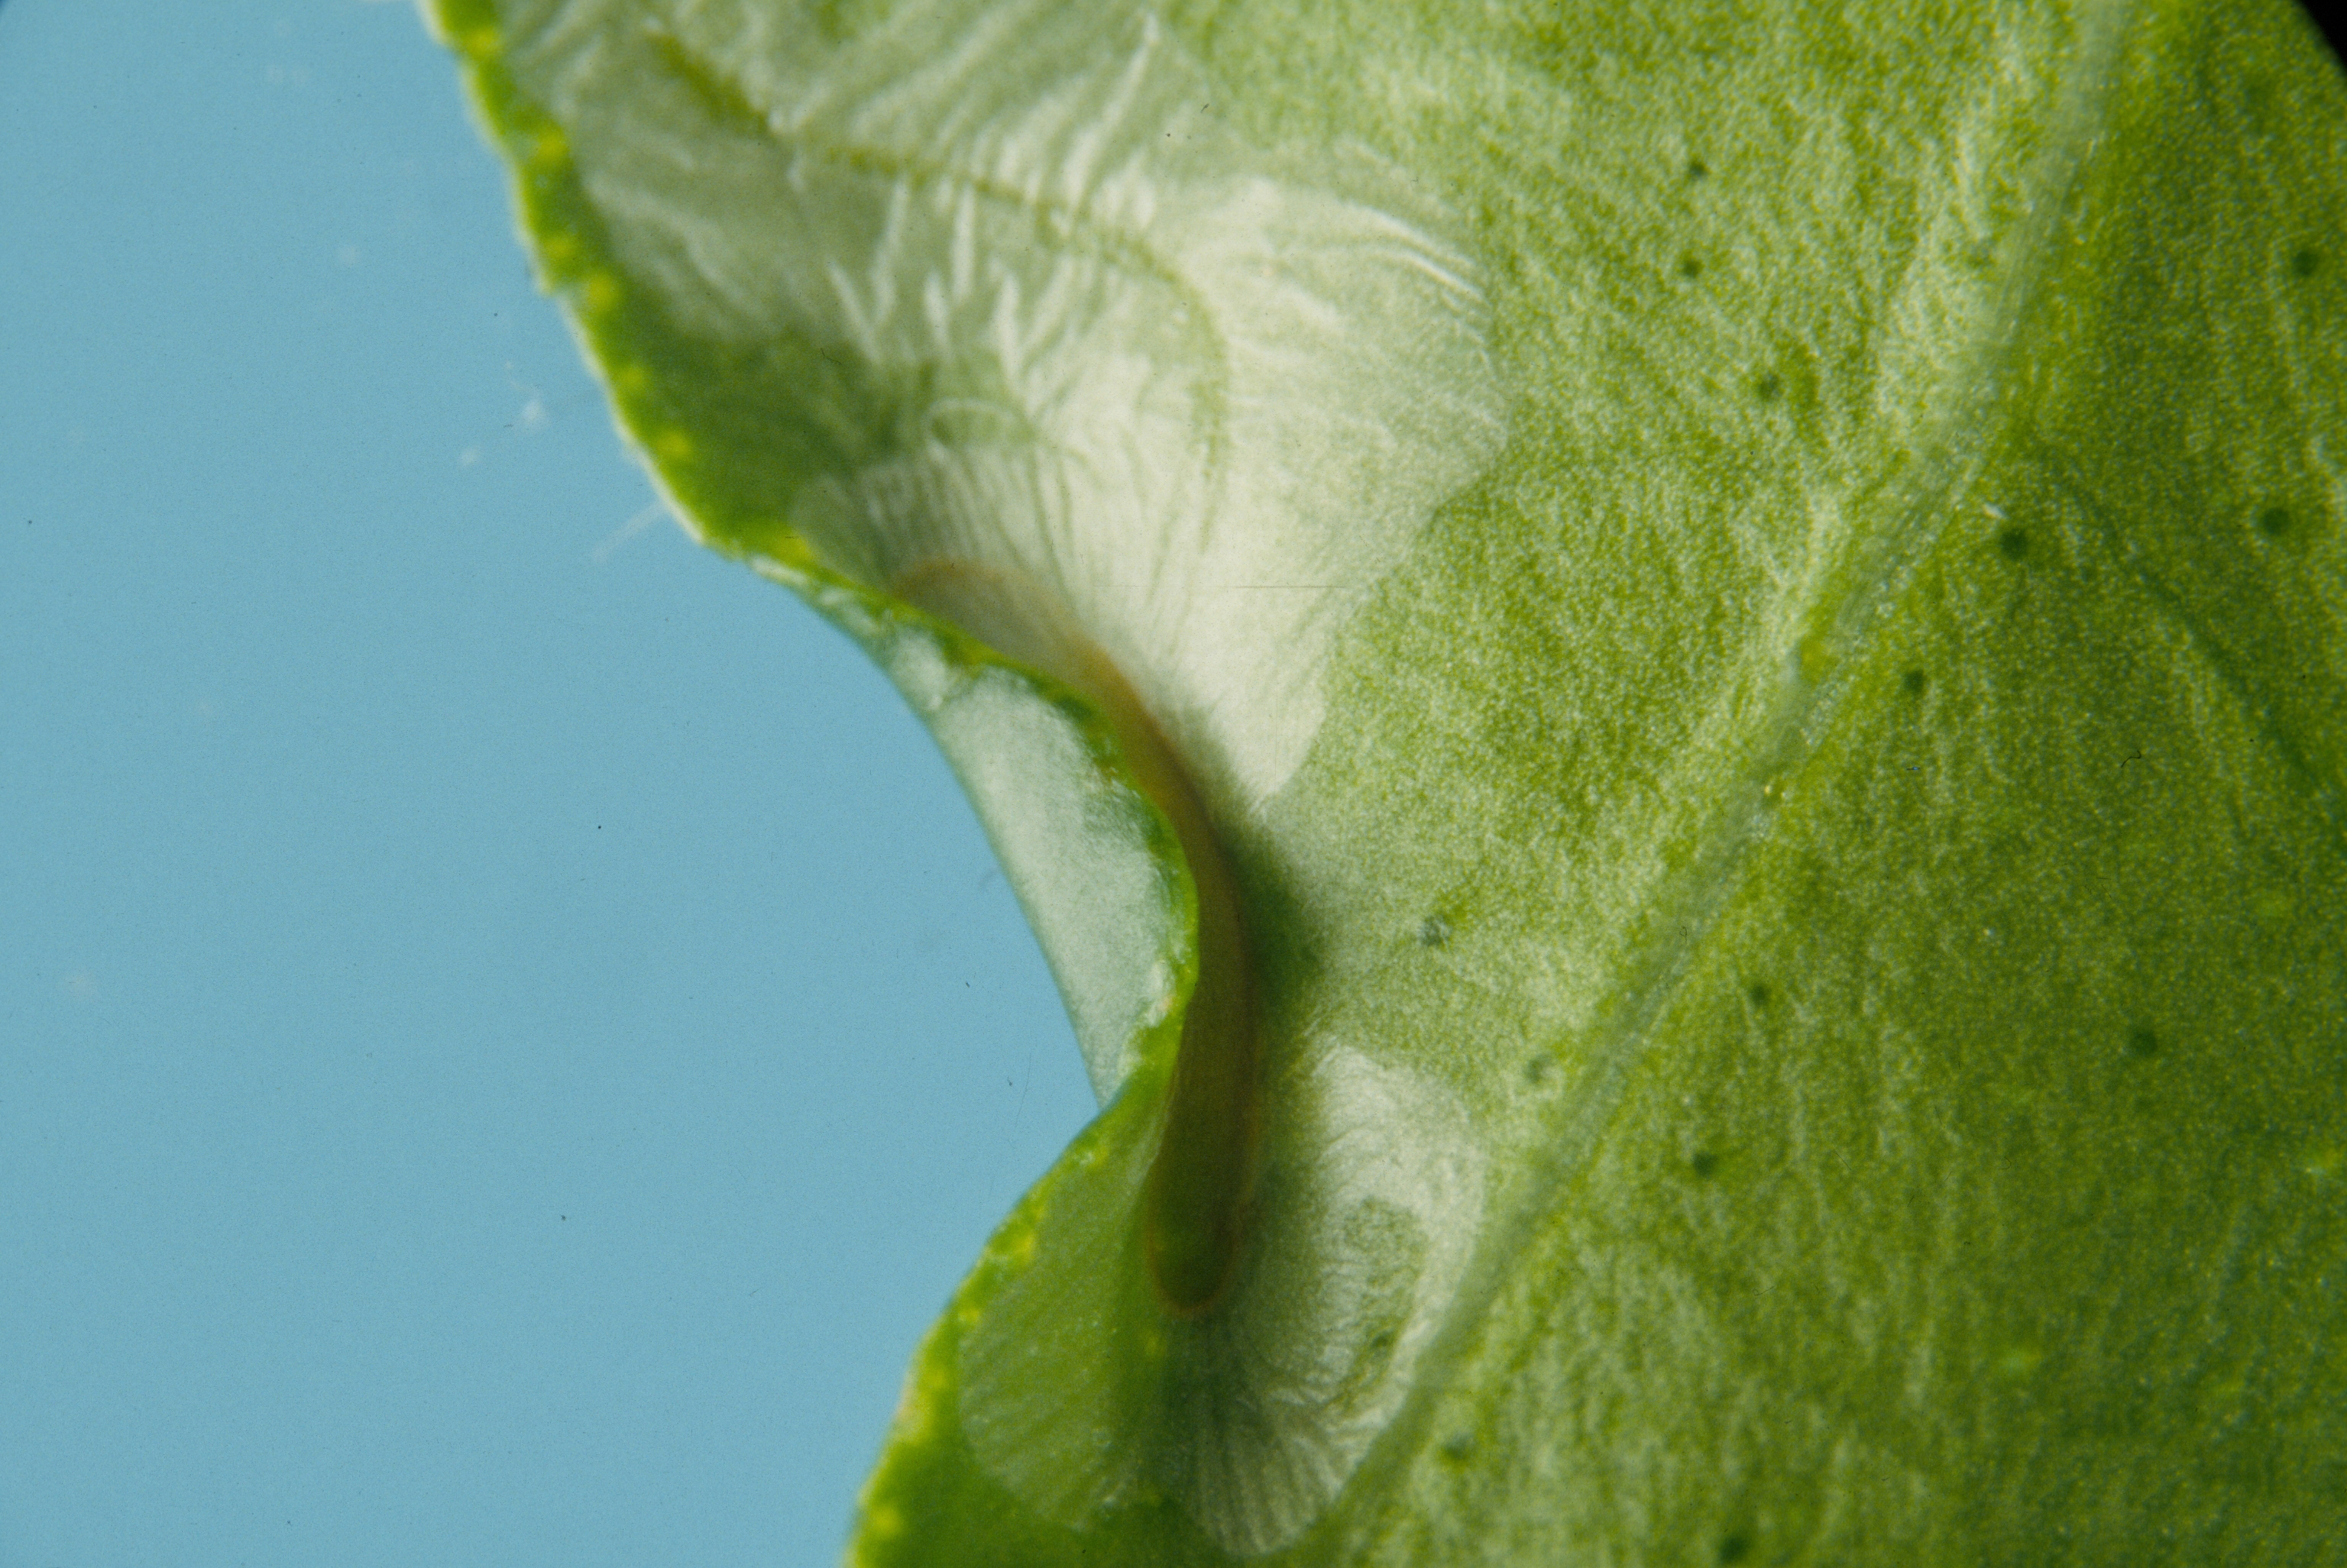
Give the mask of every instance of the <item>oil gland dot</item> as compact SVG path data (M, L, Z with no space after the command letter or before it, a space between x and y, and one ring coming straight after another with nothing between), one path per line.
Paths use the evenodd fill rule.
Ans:
M622 290L618 279L609 272L599 271L589 275L580 286L579 297L582 308L590 314L601 315L616 308L622 299Z
M2004 1378L2016 1381L2025 1380L2034 1375L2045 1359L2043 1351L2034 1345L2014 1345L2005 1348L1995 1359L1995 1369Z
M1911 669L1902 675L1901 684L1902 691L1911 697L1919 697L1926 691L1929 682L1924 671L1918 669Z
M2291 519L2289 510L2281 505L2271 505L2259 512L2256 521L2257 528L2269 538L2279 538L2290 530Z
M2029 539L2025 531L2016 528L2007 528L1998 534L1996 544L1999 552L2005 559L2017 562L2024 558L2029 551Z
M2155 1032L2147 1027L2138 1026L2129 1031L2125 1044L2127 1054L2139 1060L2150 1058L2158 1053L2160 1043Z
M2301 279L2311 277L2321 268L2321 253L2311 248L2302 248L2296 251L2291 259L2291 270L2293 275Z

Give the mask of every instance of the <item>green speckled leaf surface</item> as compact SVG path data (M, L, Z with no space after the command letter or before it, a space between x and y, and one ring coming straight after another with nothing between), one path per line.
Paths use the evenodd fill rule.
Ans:
M2053 4L1134 4L1125 0L436 0L430 9L513 171L528 240L656 478L696 536L797 591L868 648L932 728L985 820L1064 991L1103 1112L998 1231L919 1355L847 1551L874 1564L2338 1563L2347 1552L2347 78L2281 0ZM1259 1032L1243 1239L1226 1288L1194 1311L1153 1290L1139 1224L1175 1082L1217 887L1109 703L1053 659L1064 645L1114 668L1194 792L1235 892Z

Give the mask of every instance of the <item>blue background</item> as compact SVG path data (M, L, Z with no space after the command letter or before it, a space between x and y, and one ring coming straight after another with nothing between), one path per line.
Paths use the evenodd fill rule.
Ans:
M1032 941L948 772L902 704L850 646L782 592L690 545L651 504L553 308L530 287L498 168L468 122L453 70L407 6L352 0L11 0L0 8L0 1562L13 1565L802 1563L834 1558L910 1353L993 1225L1092 1110L1072 1040Z

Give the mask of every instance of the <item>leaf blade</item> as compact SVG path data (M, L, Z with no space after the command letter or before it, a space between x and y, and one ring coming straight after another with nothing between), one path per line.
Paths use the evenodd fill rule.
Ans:
M649 311L522 94L502 110L543 261L569 285L625 419L712 543L764 561L891 658L950 653L966 677L1011 681L1062 750L1105 770L1118 829L1077 838L1141 890L1111 919L1025 875L1030 909L1151 961L1107 983L1084 1040L1110 1109L1011 1218L920 1357L856 1549L866 1561L928 1561L949 1545L1029 1561L1449 1561L1593 1552L1636 1558L2010 1554L2066 1530L2086 1561L2159 1528L2220 1559L2283 1560L2335 1525L2340 1441L2313 1420L2347 1376L2313 1322L2340 1256L2338 1094L2342 733L2338 326L2319 246L2266 231L2334 232L2347 168L2338 73L2279 7L2052 5L2006 12L1614 14L1575 28L1514 13L1465 19L1364 6L1332 34L1273 6L1172 20L1254 146L1363 144L1463 213L1491 276L1491 351L1512 401L1506 452L1433 516L1329 630L1311 748L1277 788L1225 789L1223 824L1262 929L1284 1177L1258 1298L1307 1303L1181 1339L1133 1291L1128 1227L1170 1046L1119 1051L1180 1004L1188 930L1178 859L1092 713L815 560L789 523L812 477L888 463L925 387L786 333L753 354ZM683 84L709 119L754 141L775 112L720 78ZM966 69L938 10L905 7L907 71ZM2100 1166L2158 1156L2196 1173L2190 1193ZM1081 820L1080 769L1025 764L1048 795ZM451 33L559 12L447 5ZM760 38L784 69L807 72L826 35ZM2245 1236L2299 1274L2237 1284ZM1302 1349L1335 1338L1348 1371L1315 1384ZM1402 1151L1387 1178L1329 1152L1367 1144ZM1051 829L1004 852L1016 880L1044 859ZM996 766L981 725L956 759L969 779ZM1113 966L1053 951L1064 983Z

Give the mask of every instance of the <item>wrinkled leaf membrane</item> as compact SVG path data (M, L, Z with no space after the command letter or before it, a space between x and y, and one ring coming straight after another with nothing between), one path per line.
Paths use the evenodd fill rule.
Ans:
M1006 1222L920 1352L849 1550L859 1563L2335 1563L2347 1549L2347 84L2310 28L2278 0L2122 5L1012 5L686 0L439 0L432 10L513 168L528 239L657 479L696 535L794 588L871 651L928 722L973 796L1065 992L1104 1111ZM941 558L1035 584L1122 668L1194 774L1241 885L1263 1017L1262 1160L1235 1283L1193 1318L1152 1295L1134 1228L1198 961L1190 868L1096 703L904 596Z

